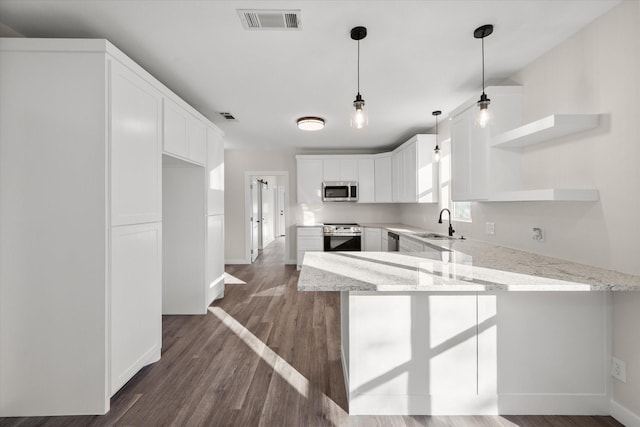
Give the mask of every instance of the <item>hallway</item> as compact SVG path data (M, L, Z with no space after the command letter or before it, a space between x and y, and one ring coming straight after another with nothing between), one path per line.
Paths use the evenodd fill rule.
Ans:
M460 427L501 426L521 427L552 426L572 427L621 426L610 417L504 416L435 417L423 416L348 416L340 356L339 294L326 292L298 292L296 288L298 275L294 265L283 265L284 239L280 237L266 248L253 265L226 265L226 271L237 279L238 284L227 284L224 298L213 303L206 316L163 316L163 353L160 362L142 369L112 400L111 411L105 416L11 418L0 419L0 426L105 426L116 425L139 426L292 426L456 426Z

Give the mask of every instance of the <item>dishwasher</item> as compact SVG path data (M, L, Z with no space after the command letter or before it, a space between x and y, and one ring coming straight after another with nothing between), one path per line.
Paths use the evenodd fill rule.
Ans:
M387 249L389 252L394 251L398 251L399 249L399 235L395 233L391 232L388 232L388 247Z

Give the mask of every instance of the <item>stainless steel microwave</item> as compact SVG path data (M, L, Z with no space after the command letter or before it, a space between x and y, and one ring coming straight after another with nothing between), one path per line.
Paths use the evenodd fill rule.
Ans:
M325 181L322 185L322 200L325 202L356 202L358 199L358 182L347 182Z

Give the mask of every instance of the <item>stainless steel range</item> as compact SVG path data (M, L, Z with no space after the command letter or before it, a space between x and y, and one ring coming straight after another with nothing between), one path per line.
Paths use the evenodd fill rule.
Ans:
M361 251L361 228L358 224L352 223L325 223L323 228L324 236L324 251Z

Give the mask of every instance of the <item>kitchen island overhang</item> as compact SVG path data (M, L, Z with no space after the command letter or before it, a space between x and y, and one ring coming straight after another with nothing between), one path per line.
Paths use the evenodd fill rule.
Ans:
M341 319L342 359L350 414L444 415L517 414L607 415L611 396L610 360L611 354L611 291L640 290L640 277L633 276L478 242L455 242L456 248L437 246L430 252L392 253L382 252L340 253L306 253L297 288L302 291L341 291Z

